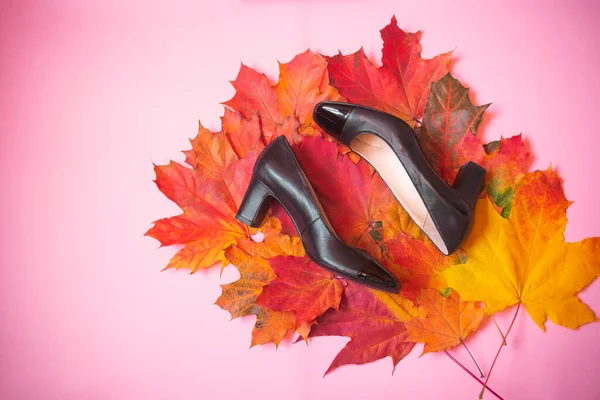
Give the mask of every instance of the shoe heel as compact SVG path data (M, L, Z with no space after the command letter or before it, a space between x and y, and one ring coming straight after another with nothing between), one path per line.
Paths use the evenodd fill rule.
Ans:
M477 164L472 162L468 162L461 167L460 168L452 186L453 188L468 205L472 208L474 208L477 201L477 198L483 187L486 170Z
M258 227L262 224L269 209L270 204L273 198L270 190L259 180L252 179L238 211L236 215L236 219L241 222L254 228Z

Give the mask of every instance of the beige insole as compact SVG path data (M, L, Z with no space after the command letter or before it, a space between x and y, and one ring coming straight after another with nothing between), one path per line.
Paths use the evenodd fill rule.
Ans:
M357 153L372 165L377 171L388 186L396 198L414 221L426 234L440 250L443 254L448 255L448 250L429 214L425 205L410 178L406 170L394 152L386 142L377 136L367 133L356 136L351 143L351 149Z

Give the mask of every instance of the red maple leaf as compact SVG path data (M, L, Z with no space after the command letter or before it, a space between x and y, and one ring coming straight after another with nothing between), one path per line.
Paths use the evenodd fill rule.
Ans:
M368 106L393 114L405 120L412 125L422 117L431 83L437 81L447 72L451 53L446 53L427 60L421 58L421 49L420 40L423 33L406 33L397 26L396 18L392 17L390 24L380 31L383 42L383 49L382 66L377 69L367 57L362 48L354 54L346 55L339 54L328 59L331 84L350 102Z
M309 337L326 336L347 336L351 339L335 358L325 374L330 373L342 365L351 364L363 364L390 356L394 366L413 350L414 343L407 342L408 335L404 324L411 316L407 313L398 315L386 304L379 299L371 290L355 284L349 284L345 289L338 311L330 310L317 320L317 324L313 326Z
M289 311L294 312L296 319L296 326L314 322L315 318L321 315L330 308L337 309L339 305L344 285L335 275L312 262L306 257L279 256L270 260L270 264L277 277L266 286L257 301L258 304L276 311Z

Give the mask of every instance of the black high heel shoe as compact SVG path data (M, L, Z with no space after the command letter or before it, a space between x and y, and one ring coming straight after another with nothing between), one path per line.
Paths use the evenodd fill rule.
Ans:
M400 203L414 221L432 241L443 254L448 255L454 252L468 235L472 226L474 208L479 194L482 189L486 170L472 161L461 167L451 188L436 172L423 154L414 131L405 121L390 114L373 109L353 104L334 102L321 102L315 107L313 115L315 122L326 132L361 156L375 168Z
M259 227L267 214L270 202L274 199L280 202L293 221L300 236L308 257L321 266L335 273L365 285L392 293L398 293L400 285L397 279L364 250L348 246L341 241L331 226L306 176L300 166L285 136L280 136L269 144L258 157L249 186L236 216L238 220L252 227Z

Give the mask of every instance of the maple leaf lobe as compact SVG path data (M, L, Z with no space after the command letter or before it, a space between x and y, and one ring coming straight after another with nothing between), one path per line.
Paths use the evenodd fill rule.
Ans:
M592 238L573 243L564 243L564 230L567 222L566 211L570 203L564 196L558 175L551 169L544 171L537 171L524 175L517 185L511 214L509 219L502 218L488 199L481 199L477 205L473 230L463 247L469 257L465 264L455 265L443 272L449 286L458 291L465 300L485 302L486 313L492 314L520 302L537 325L544 331L547 318L556 324L573 329L597 319L593 311L578 299L577 293L597 277L600 267L600 253L596 252L600 238Z
M422 292L418 302L426 315L414 318L407 322L408 340L425 343L423 354L438 351L443 351L458 345L466 339L482 322L484 315L483 306L479 303L463 302L455 291L450 291L447 297L442 295L437 290L427 289Z

